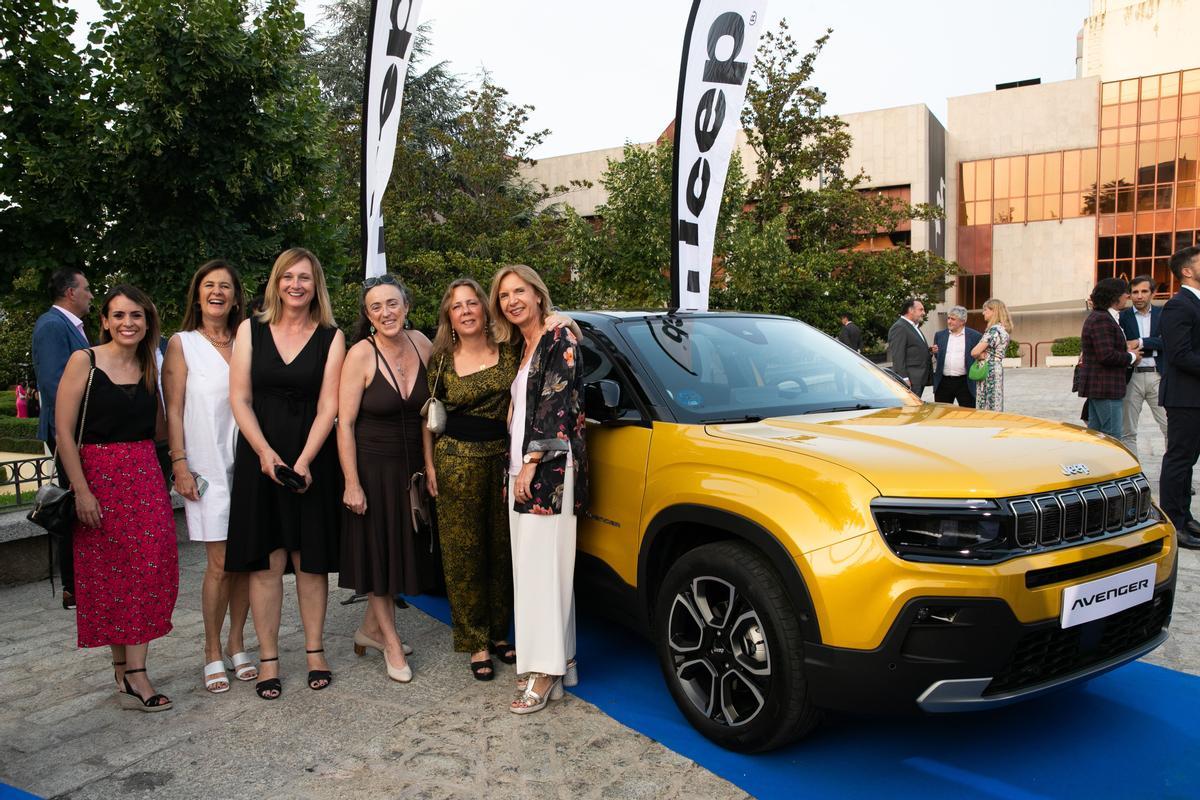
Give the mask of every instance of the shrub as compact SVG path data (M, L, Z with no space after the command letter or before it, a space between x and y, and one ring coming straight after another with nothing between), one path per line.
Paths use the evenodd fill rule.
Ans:
M1004 355L1005 358L1020 358L1020 344L1018 341L1010 339Z
M1065 337L1054 340L1051 349L1051 354L1055 356L1077 356L1081 354L1081 339L1077 336Z
M0 416L0 451L27 453L39 453L43 452L42 444L37 438L38 419L23 419L7 416Z
M23 439L0 436L0 450L1 452L41 455L45 453L44 447L42 442L36 439Z
M15 417L16 413L16 406L15 391L10 390L6 391L0 391L0 416L4 416Z

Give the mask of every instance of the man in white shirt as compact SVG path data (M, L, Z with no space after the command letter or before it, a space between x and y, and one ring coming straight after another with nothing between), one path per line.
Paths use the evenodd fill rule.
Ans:
M963 306L955 306L949 310L946 318L947 328L934 334L935 367L933 381L935 402L952 404L956 401L961 407L976 408L976 382L970 380L967 374L971 363L970 352L981 339L981 333L966 326L968 312Z
M1147 403L1166 441L1167 435L1167 418L1165 410L1158 403L1159 388L1163 368L1161 355L1162 341L1159 330L1162 309L1151 303L1155 281L1149 276L1137 276L1130 282L1132 305L1121 311L1119 320L1131 350L1141 349L1143 358L1132 370L1123 403L1123 428L1122 441L1133 454L1137 455L1137 430L1143 403Z
M67 361L73 352L90 346L82 320L89 312L93 297L87 279L79 269L67 267L58 270L51 276L50 293L53 305L35 323L31 348L33 364L41 400L38 431L38 438L44 442L49 455L56 451L55 425L55 409L57 389ZM58 536L57 545L63 588L63 607L74 607L73 556L71 537L65 534ZM58 465L59 484L67 488L66 475Z

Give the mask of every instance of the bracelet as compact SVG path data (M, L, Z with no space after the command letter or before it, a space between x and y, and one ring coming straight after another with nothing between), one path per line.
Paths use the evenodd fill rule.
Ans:
M175 463L181 461L187 461L186 456L178 456L180 457L173 458L170 463Z
M168 456L175 456L177 455L182 457L186 455L186 450L168 450Z

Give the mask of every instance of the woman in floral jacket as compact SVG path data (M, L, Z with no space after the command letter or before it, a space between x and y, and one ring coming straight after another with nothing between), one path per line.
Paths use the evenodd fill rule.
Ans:
M532 713L562 695L562 681L575 654L573 583L577 518L587 503L587 467L582 378L576 337L566 328L551 329L545 323L553 308L547 287L534 270L521 264L502 267L492 280L490 304L497 327L497 341L523 345L520 367L512 386L509 466L510 530L513 559L515 625L518 643L517 672L530 673L523 692L509 707L516 714Z

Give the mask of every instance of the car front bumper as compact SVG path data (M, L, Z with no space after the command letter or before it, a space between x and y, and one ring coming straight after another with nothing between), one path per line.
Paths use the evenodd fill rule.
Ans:
M1063 630L1058 618L1022 624L1003 600L996 598L921 597L907 602L880 646L870 651L806 644L805 661L811 702L826 709L875 714L920 711L940 713L975 710L1021 701L1088 679L1145 655L1165 641L1173 604L1176 574L1173 569L1168 579L1156 585L1152 599L1108 617Z

